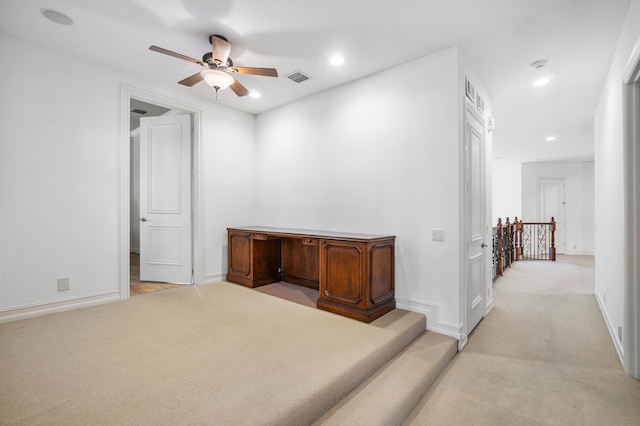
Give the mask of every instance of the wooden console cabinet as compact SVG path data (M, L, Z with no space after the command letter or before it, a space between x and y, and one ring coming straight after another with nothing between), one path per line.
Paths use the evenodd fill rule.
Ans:
M298 230L283 228L255 227L228 228L228 281L252 287L283 281L319 290L318 308L369 323L395 308L394 283L394 262L395 236L389 236Z

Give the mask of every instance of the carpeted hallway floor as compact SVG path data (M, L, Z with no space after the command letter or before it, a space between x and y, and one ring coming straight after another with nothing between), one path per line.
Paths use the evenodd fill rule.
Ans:
M518 262L496 281L494 291L495 307L474 331L466 348L459 353L405 424L414 425L640 425L640 381L626 377L616 354L594 295L593 256L560 256L557 262Z
M424 316L398 309L368 325L306 306L313 295L300 290L295 304L281 299L285 285L262 292L223 282L201 286L185 286L147 294L120 302L0 324L0 424L237 424L302 425L312 423L344 397L359 403L358 395L348 394L365 379L378 377L399 396L411 380L396 372L396 365L377 370L424 331ZM455 357L411 414L343 424L382 425L640 425L640 381L628 378L621 367L593 293L593 257L563 256L556 262L519 262L494 284L495 307L474 331L466 348ZM427 363L424 356L402 360L417 376Z

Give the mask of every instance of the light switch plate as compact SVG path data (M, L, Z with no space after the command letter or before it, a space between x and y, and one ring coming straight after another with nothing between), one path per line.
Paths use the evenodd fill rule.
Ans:
M432 241L444 241L444 235L445 231L442 229L432 229Z

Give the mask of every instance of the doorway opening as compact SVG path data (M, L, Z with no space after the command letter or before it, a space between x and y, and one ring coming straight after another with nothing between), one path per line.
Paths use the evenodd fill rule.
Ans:
M537 220L543 222L550 221L553 216L556 224L555 239L556 254L565 254L566 250L565 209L566 204L565 197L565 178L540 178L538 181L538 196L537 200L538 204L537 208L538 212Z
M137 89L123 86L122 91L122 127L123 131L121 143L122 155L120 208L120 289L121 299L127 299L132 295L174 287L175 283L188 284L203 283L203 240L199 236L202 225L200 186L200 138L199 133L200 111L197 107L172 99ZM183 188L184 195L182 199L188 207L186 214L188 225L178 232L170 232L178 228L173 226L163 229L159 220L153 221L152 235L143 241L160 241L164 244L160 250L153 251L140 242L141 221L150 220L140 214L140 178L141 174L140 141L140 121L150 121L165 118L188 121L187 129L182 132L187 141L182 157L188 157L181 167L186 174L189 185ZM166 261L165 257L173 253L174 241L166 236L181 234L183 243L180 249L186 254L184 263L188 265L188 279L177 280L173 277L164 278L156 273L151 280L140 274L140 258L151 252L154 261L149 263L170 265L171 261ZM165 150L165 156L171 157L171 145L166 139L161 142L160 151ZM154 175L148 170L142 170L143 176ZM149 198L146 194L143 199L143 206ZM174 181L174 179L165 179L165 183ZM166 190L155 193L166 194ZM162 232L169 228L169 232Z
M130 124L129 128L131 133L130 142L130 160L129 164L130 178L130 257L130 296L142 294L179 286L181 284L147 281L142 281L140 277L140 198L140 127L142 118L162 116L175 110L166 107L131 98L129 108Z
M624 227L626 231L625 239L624 280L625 289L624 316L622 337L623 347L623 365L627 375L640 380L640 225L640 146L640 45L634 49L623 79L624 83L624 149L625 165L624 173L625 197ZM615 333L611 334L615 342Z
M178 287L185 285L186 284L178 284L161 282L145 281L141 281L140 276L140 254L132 251L130 253L130 279L129 283L130 289L130 296L132 296Z

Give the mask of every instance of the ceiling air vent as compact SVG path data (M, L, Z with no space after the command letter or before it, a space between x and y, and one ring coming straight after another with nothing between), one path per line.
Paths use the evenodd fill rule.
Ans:
M140 109L134 108L130 110L132 111L130 112L141 115L145 115L149 112Z
M286 77L291 80L297 83L301 83L309 79L310 79L310 77L300 71L295 71L286 76Z

